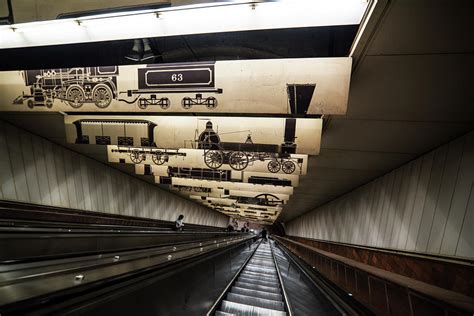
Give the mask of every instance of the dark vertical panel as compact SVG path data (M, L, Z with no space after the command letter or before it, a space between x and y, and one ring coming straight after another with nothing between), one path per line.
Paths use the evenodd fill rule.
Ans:
M413 315L418 315L441 316L445 316L445 312L443 308L440 306L434 303L430 302L430 301L419 296L418 295L410 294L411 304L412 305Z
M389 315L402 315L407 316L411 314L409 298L406 289L394 284L387 284L386 288L387 290L387 295L389 302Z
M12 171L12 166L9 155L8 151L8 147L5 130L6 123L0 120L0 186L3 194L3 198L13 200L17 199L15 187L14 177Z
M385 283L381 280L369 276L370 298L370 306L375 310L377 314L384 315L388 314L387 298L386 296Z

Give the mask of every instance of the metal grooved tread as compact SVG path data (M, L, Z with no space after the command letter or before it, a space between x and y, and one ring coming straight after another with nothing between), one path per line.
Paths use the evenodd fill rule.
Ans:
M285 305L283 299L281 287L274 261L272 252L268 243L261 243L245 267L221 304L220 308L214 315L219 316L242 315L247 316L286 316Z

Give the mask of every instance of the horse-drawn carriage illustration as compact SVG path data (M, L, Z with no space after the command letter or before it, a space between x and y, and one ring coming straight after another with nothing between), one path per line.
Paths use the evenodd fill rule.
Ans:
M93 103L99 108L103 109L108 107L112 101L117 95L117 77L119 73L117 65L110 67L87 67L32 70L21 71L26 85L30 87L30 94L24 93L13 101L14 104L22 104L26 99L28 107L32 108L36 106L44 106L52 108L55 98L65 102L75 109L79 108L85 103Z
M285 137L284 141L281 145L253 143L250 133L243 143L228 142L221 142L220 135L214 131L212 121L206 122L206 128L199 136L196 140L198 148L204 150L204 161L207 166L212 169L219 169L223 164L227 164L233 169L237 171L242 171L250 165L257 161L267 161L267 170L274 174L281 170L287 174L291 174L295 172L298 167L301 170L303 163L303 158L294 158L290 155L296 151L296 146L294 134L294 119L287 119L293 121L293 132L287 133L285 130Z

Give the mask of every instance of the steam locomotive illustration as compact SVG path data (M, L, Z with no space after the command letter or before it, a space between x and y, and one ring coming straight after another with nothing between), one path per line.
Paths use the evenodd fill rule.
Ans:
M195 148L204 150L203 159L207 167L214 170L218 169L224 164L228 164L233 170L242 171L255 161L267 161L267 168L269 172L276 173L281 170L288 175L295 172L298 166L301 170L303 163L303 158L294 158L290 155L296 151L295 135L296 119L286 119L284 141L281 145L269 144L254 144L249 134L244 143L222 142L219 135L215 132L211 121L207 121L205 130L199 134L198 138L194 140ZM165 149L157 148L154 137L156 124L147 120L111 119L82 119L74 122L77 137L74 143L105 145L115 144L124 146L139 147L137 148L121 147L116 152L130 154L130 159L135 163L140 163L146 160L146 155L151 154L154 164L161 165L168 161L170 156L186 156L177 149Z
M213 126L211 121L206 122L206 129L201 133L196 141L199 149L204 149L204 161L207 166L212 169L219 169L223 164L227 164L233 169L237 171L243 170L252 163L256 161L268 161L267 168L271 173L276 173L282 170L285 174L290 174L294 173L297 167L302 168L303 159L299 158L292 158L291 154L296 152L295 133L296 119L286 119L285 124L285 132L284 141L281 145L253 143L250 133L244 143L222 142L218 133L213 130Z
M68 68L33 70L21 71L26 85L30 87L30 94L23 94L14 100L13 104L22 104L26 99L28 107L32 108L36 106L44 106L52 108L55 98L65 102L75 109L79 108L85 103L93 103L99 108L103 109L109 106L113 99L117 97L117 77L119 73L117 66L105 67L90 67Z
M184 109L190 109L195 105L202 105L211 110L217 107L217 99L213 96L204 97L203 93L221 94L223 89L215 88L215 73L213 61L204 63L180 64L152 64L136 69L137 78L132 84L138 88L122 91L118 91L119 66L111 66L64 68L33 70L26 70L21 72L26 85L30 90L29 94L23 93L14 100L13 104L22 104L26 101L29 108L40 106L52 107L55 99L59 99L77 110L85 103L94 103L99 109L106 109L114 100L131 104L137 104L140 109L145 109L149 106L158 106L165 111L171 106L171 102L167 95L177 93L186 95L181 99L181 104ZM126 85L131 79L127 78L121 83Z
M126 95L129 100L122 98L118 100L131 104L137 102L140 109L145 109L149 106L160 106L164 111L170 107L171 103L169 98L162 96L171 93L195 93L193 97L187 96L181 99L181 104L184 109L190 109L195 105L202 105L211 110L217 107L217 100L214 96L203 97L203 93L222 93L222 89L215 88L215 71L213 62L202 62L204 63L182 64L154 64L148 65L144 68L137 68L138 82L138 89L119 92Z

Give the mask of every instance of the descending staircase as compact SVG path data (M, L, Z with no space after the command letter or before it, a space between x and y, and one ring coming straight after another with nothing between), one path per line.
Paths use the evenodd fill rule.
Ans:
M215 315L218 316L243 315L248 316L261 316L259 315L281 316L286 315L284 298L277 270L269 243L261 243L258 247L245 267L241 272L236 281L227 293Z

